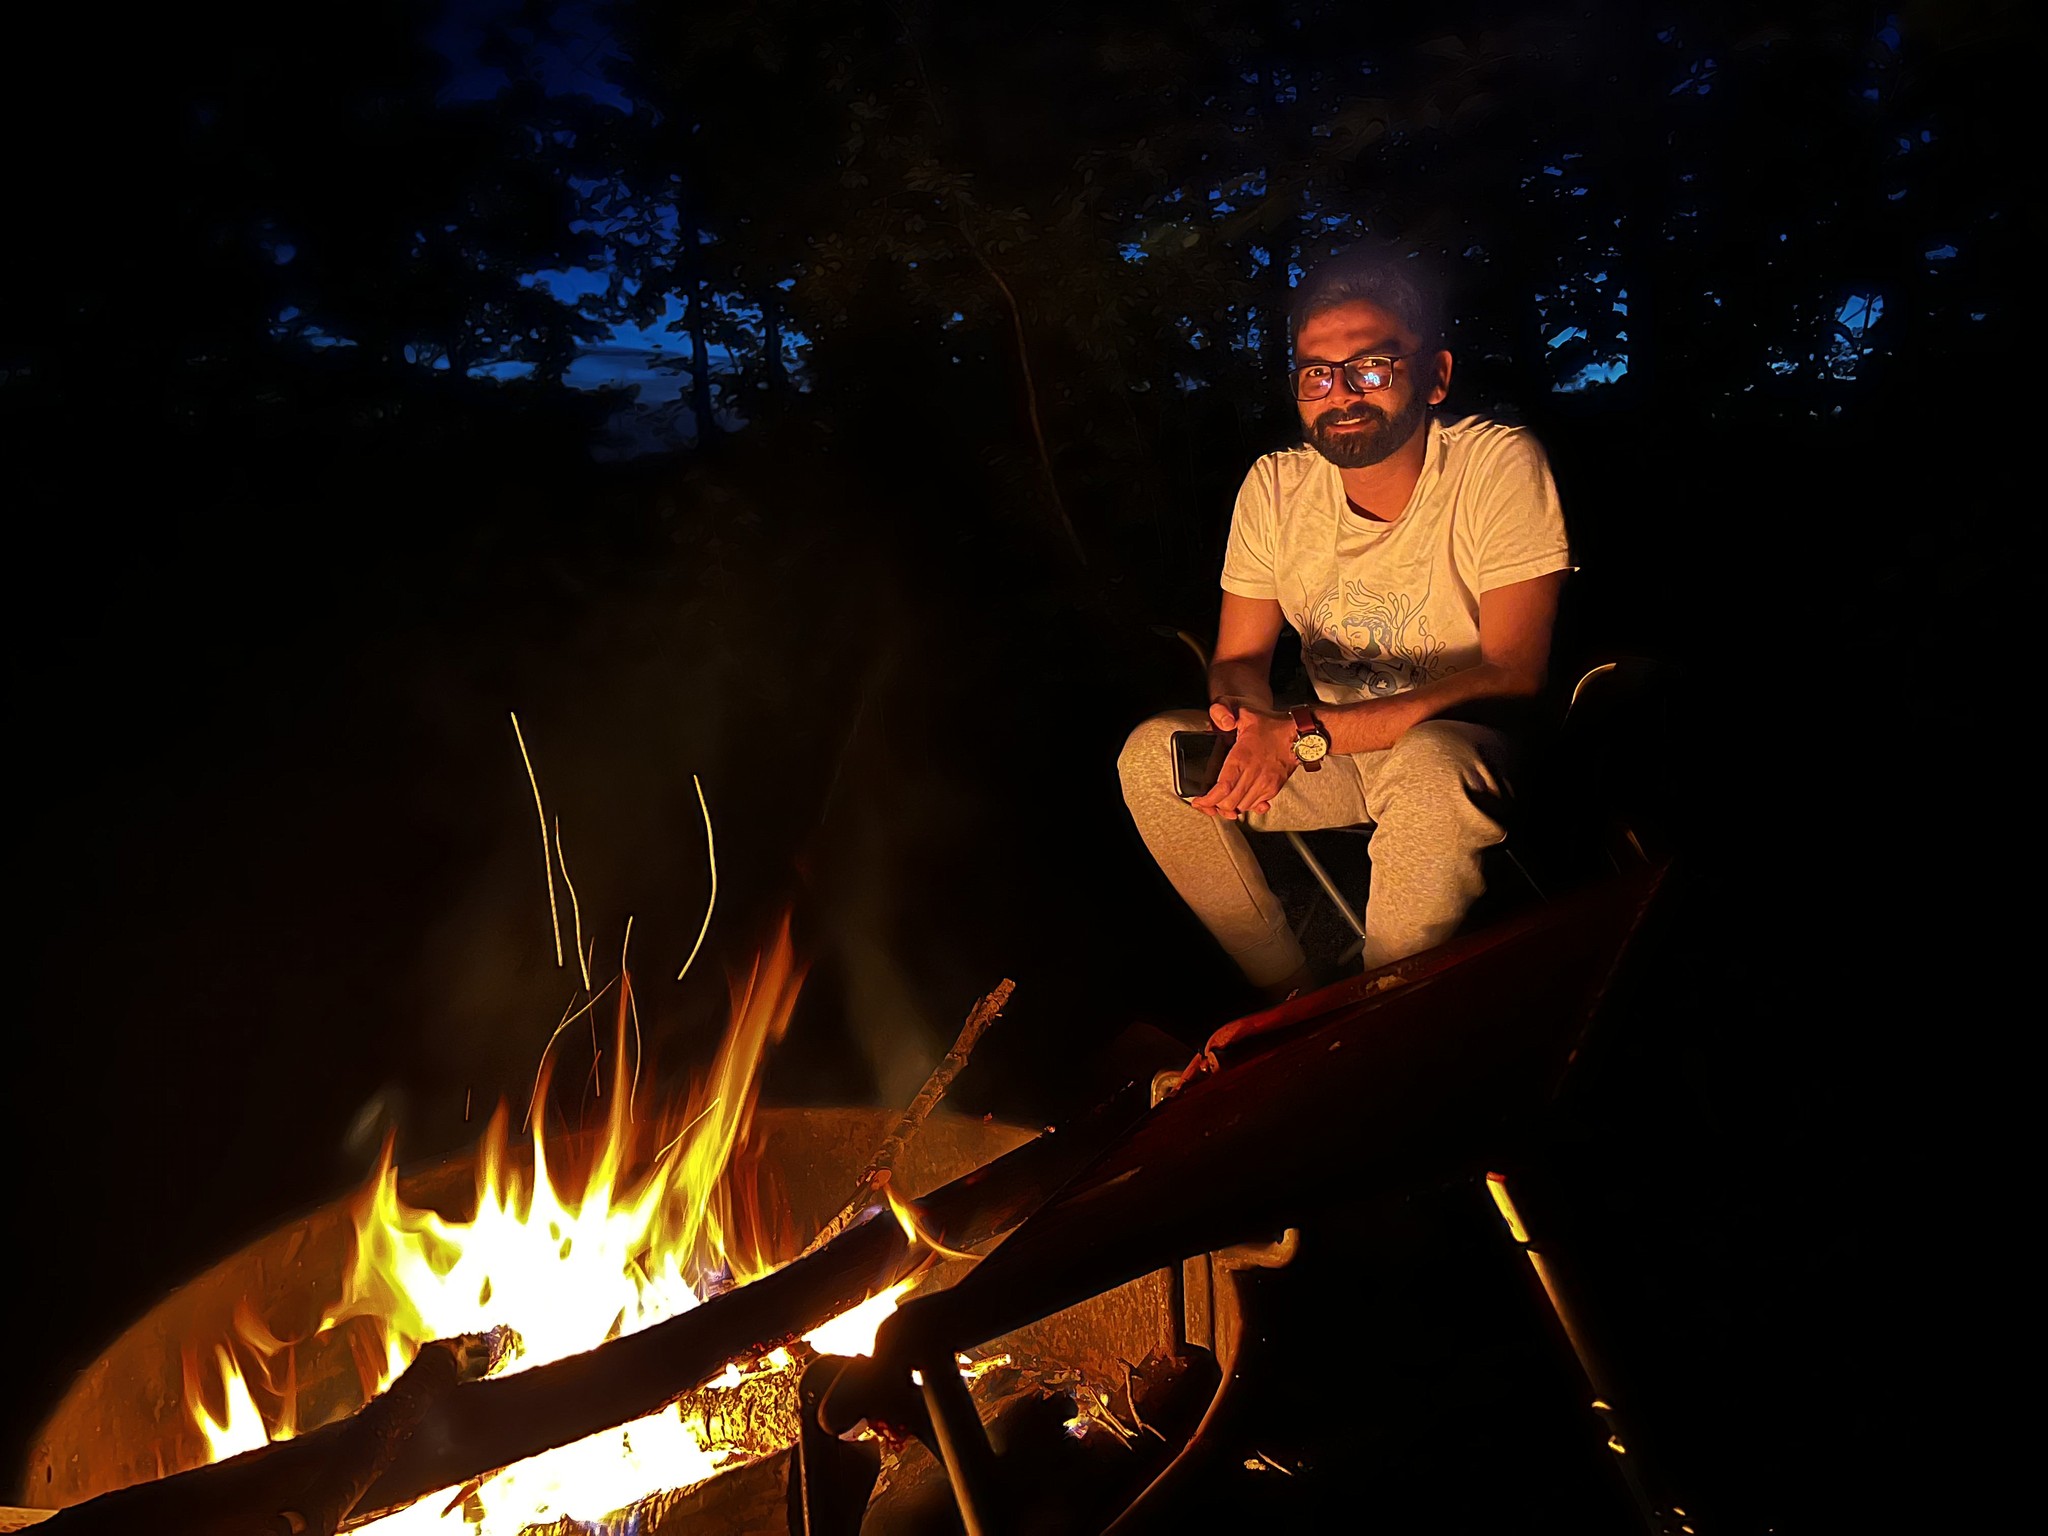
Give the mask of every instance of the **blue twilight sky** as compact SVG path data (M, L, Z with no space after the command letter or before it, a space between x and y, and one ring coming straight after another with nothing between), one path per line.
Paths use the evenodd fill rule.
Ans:
M563 0L548 12L554 33L544 38L519 20L526 12L520 0L447 0L443 16L427 36L451 66L442 95L443 101L489 101L511 82L507 73L479 57L479 43L487 31L498 26L523 50L544 88L552 94L580 96L626 113L633 104L607 74L607 66L621 59L607 17L612 0ZM687 337L669 327L681 318L682 305L673 296L653 323L615 325L601 341L583 348L566 375L576 387L631 386L638 391L625 435L650 442L686 440L695 433L687 408L676 405L688 388ZM1869 349L1863 338L1883 312L1884 298L1876 292L1851 292L1841 299L1837 316L1842 333L1821 366L1836 378L1848 377ZM1626 331L1615 356L1590 362L1555 388L1575 392L1616 379L1627 373ZM567 301L604 289L604 272L574 270L537 273L534 280ZM1587 334L1574 316L1551 317L1548 345L1556 349ZM1927 251L1930 265L1955 257L1953 246ZM1612 294L1613 309L1625 317L1627 293L1617 289ZM711 365L716 373L730 360L722 349L712 348ZM1787 357L1772 365L1777 372L1794 371L1805 364ZM1564 166L1543 166L1544 174L1567 177ZM792 337L792 363L803 346L801 337ZM1142 249L1127 248L1126 259L1143 260ZM503 375L522 370L508 366L488 370ZM1697 80L1679 88L1708 89ZM1879 39L1895 48L1894 35ZM1900 152L1918 147L1907 141Z
M605 65L621 57L613 41L605 0L565 0L548 13L558 37L542 40L529 29L512 28L549 94L584 96L629 113L632 101L606 76ZM449 63L452 75L440 98L447 102L489 100L511 81L502 69L482 61L477 54L485 31L524 10L520 0L446 0L443 18L427 33L428 41Z

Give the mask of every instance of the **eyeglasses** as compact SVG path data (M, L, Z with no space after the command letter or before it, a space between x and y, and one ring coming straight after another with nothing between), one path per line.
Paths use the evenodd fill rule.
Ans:
M1393 383L1396 363L1421 354L1414 352L1395 355L1365 354L1336 363L1313 363L1293 370L1292 379L1296 400L1306 401L1324 398L1332 392L1340 371L1348 388L1354 393L1363 394L1385 389Z

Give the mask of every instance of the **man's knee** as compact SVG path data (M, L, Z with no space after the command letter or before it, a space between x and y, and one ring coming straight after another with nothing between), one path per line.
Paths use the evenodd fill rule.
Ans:
M1497 764L1499 753L1492 731L1464 722L1438 719L1421 722L1404 733L1391 749L1389 768L1402 784L1429 792L1470 796L1492 796L1502 793Z
M1505 834L1507 789L1499 773L1500 739L1486 728L1455 721L1431 720L1408 730L1393 748L1377 794L1382 827L1397 823L1444 846L1479 850L1501 841Z
M1205 722L1197 711L1171 711L1153 717L1140 724L1129 734L1117 760L1118 772L1127 799L1161 790L1171 791L1173 778L1171 737L1176 730L1201 729Z

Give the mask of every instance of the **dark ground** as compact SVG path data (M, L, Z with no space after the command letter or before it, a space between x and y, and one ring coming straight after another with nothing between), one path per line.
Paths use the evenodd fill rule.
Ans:
M496 1095L520 1094L573 984L553 963L529 792L505 715L518 709L607 975L630 912L652 1063L671 1081L708 1050L724 1011L722 972L745 965L786 903L813 973L766 1090L778 1102L904 1101L978 995L1007 974L1017 1000L953 1095L962 1108L1041 1122L1086 1097L1105 1045L1136 1021L1197 1038L1248 1001L1148 864L1120 812L1112 760L1129 724L1195 690L1187 653L1151 626L1213 624L1208 583L1119 554L1079 579L1024 534L957 532L941 496L920 523L800 460L598 473L559 466L388 487L376 467L156 462L74 468L14 563L15 865L25 943L7 1114L17 1186L5 1441L15 1447L104 1340L183 1276L362 1176L384 1119L419 1158L465 1144ZM1917 1387L1930 1359L2004 1350L1988 1229L2012 1028L1974 983L2008 901L1987 883L1995 775L1941 760L1940 743L1971 736L1994 579L1985 547L1922 537L1937 485L1957 505L1950 464L1899 464L1877 432L1821 444L1622 440L1593 420L1546 430L1570 509L1592 543L1575 634L1664 656L1673 692L1651 798L1678 872L1532 1202L1574 1246L1659 1463L1704 1532L1927 1528L1894 1517L1939 1490L1950 1530L2000 1432ZM1397 1530L1477 1528L1507 1448L1546 1442L1502 1433L1552 1386L1515 1390L1410 1394L1541 1353L1540 1317L1511 1302L1473 1334L1444 1275L1463 1272L1420 1215L1388 1238L1362 1326L1411 1316L1345 1372L1381 1416L1358 1446L1360 1520L1379 1509ZM685 986L668 984L700 921L707 873L691 773L701 774L717 828L721 899L704 957ZM1722 486L1669 469L1686 461L1772 465L1731 513ZM2014 487L1984 482L1968 503L2005 505Z

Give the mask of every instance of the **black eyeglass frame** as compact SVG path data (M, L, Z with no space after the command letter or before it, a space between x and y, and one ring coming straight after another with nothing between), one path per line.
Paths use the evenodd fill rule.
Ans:
M1327 398L1333 392L1340 372L1349 390L1358 394L1369 394L1392 387L1394 365L1425 353L1431 349L1423 348L1400 354L1365 353L1337 362L1313 362L1292 368L1289 374L1290 386L1297 401L1305 402ZM1302 376L1309 371L1318 368L1330 370L1327 386L1318 392L1303 393ZM1386 376L1383 382L1366 383L1367 373L1379 372L1383 368Z

